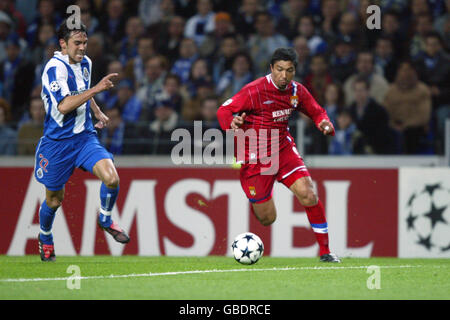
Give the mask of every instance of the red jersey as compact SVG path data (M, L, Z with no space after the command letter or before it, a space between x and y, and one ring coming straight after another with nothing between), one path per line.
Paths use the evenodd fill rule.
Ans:
M293 139L289 132L288 121L291 114L296 109L311 118L317 126L323 119L330 121L325 110L319 105L305 87L301 84L295 81L291 81L289 85L283 90L279 89L274 83L270 74L254 81L248 84L244 87L235 95L223 103L218 110L217 115L220 125L223 130L229 129L234 116L233 114L246 112L244 125L240 128L245 132L250 129L254 129L258 137L258 145L268 146L268 151L267 156L271 155L270 147L274 143L278 143L278 149L281 150L290 144L290 139ZM245 139L245 162L252 159L260 157L256 149L249 145L249 139ZM278 128L278 135L271 131Z

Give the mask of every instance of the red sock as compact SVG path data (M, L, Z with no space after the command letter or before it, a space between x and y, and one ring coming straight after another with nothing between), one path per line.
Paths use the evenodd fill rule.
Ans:
M319 245L319 256L330 253L329 247L328 234L328 227L323 206L320 199L317 204L313 206L304 206L307 214L308 219L312 227L317 241Z

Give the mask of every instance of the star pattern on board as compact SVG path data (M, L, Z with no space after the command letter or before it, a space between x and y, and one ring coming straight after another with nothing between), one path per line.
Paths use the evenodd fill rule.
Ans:
M436 246L435 245L431 243L431 234L426 237L422 238L419 233L419 241L418 239L417 244L424 246L428 251L430 251L432 247Z
M440 222L445 224L449 223L443 218L443 213L447 207L447 206L440 208L436 208L433 202L431 204L431 208L430 212L426 213L425 216L429 218L431 221L431 225L433 230L435 226L438 222Z

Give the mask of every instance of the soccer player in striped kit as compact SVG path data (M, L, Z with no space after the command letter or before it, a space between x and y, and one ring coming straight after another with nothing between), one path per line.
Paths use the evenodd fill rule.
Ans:
M57 33L61 50L55 52L53 57L47 62L42 75L42 89L41 96L44 102L46 113L43 136L36 147L34 174L37 181L45 185L46 191L46 197L39 210L40 231L38 236L41 261L55 261L55 252L52 231L52 227L56 211L61 205L64 195L65 185L76 167L81 168L92 173L102 181L100 192L100 202L101 206L98 222L99 226L113 236L115 240L121 243L128 243L130 239L126 233L111 219L111 211L115 203L119 190L119 177L113 162L113 157L98 141L92 120L90 109L98 121L95 126L101 129L107 125L109 120L96 104L94 98L96 94L114 87L111 78L118 74L110 74L103 78L98 84L91 88L91 76L92 62L85 54L87 46L87 31L84 25L69 27L66 19L59 27Z
M276 210L272 196L272 191L275 180L282 183L292 191L305 210L319 245L320 262L340 262L339 258L334 254L330 252L328 240L328 228L324 208L314 189L310 175L301 157L298 152L293 137L289 134L288 120L291 113L296 109L310 117L314 122L317 128L325 135L334 135L334 128L324 109L320 107L304 86L297 82L293 81L297 62L296 52L291 48L279 48L273 53L270 64L271 73L248 84L239 91L236 95L224 102L217 112L217 116L222 129L227 130L232 129L239 133L252 131L256 137L257 146L252 145L251 138L242 140L243 144L244 157L237 156L242 163L240 171L240 179L242 187L252 205L252 210L259 221L264 225L268 226L276 220ZM266 149L265 153L260 153L261 149Z

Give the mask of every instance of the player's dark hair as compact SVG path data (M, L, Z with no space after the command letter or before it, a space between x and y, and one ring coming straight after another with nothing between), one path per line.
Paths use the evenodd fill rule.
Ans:
M270 65L273 66L278 61L289 61L293 62L295 69L297 66L297 54L293 48L283 47L285 48L280 48L276 49L272 56L270 61Z
M75 33L82 32L87 34L87 29L86 27L81 21L78 27L74 26L69 26L68 23L68 19L64 19L64 20L59 26L56 34L58 38L58 40L63 39L67 42L72 34L73 33Z

